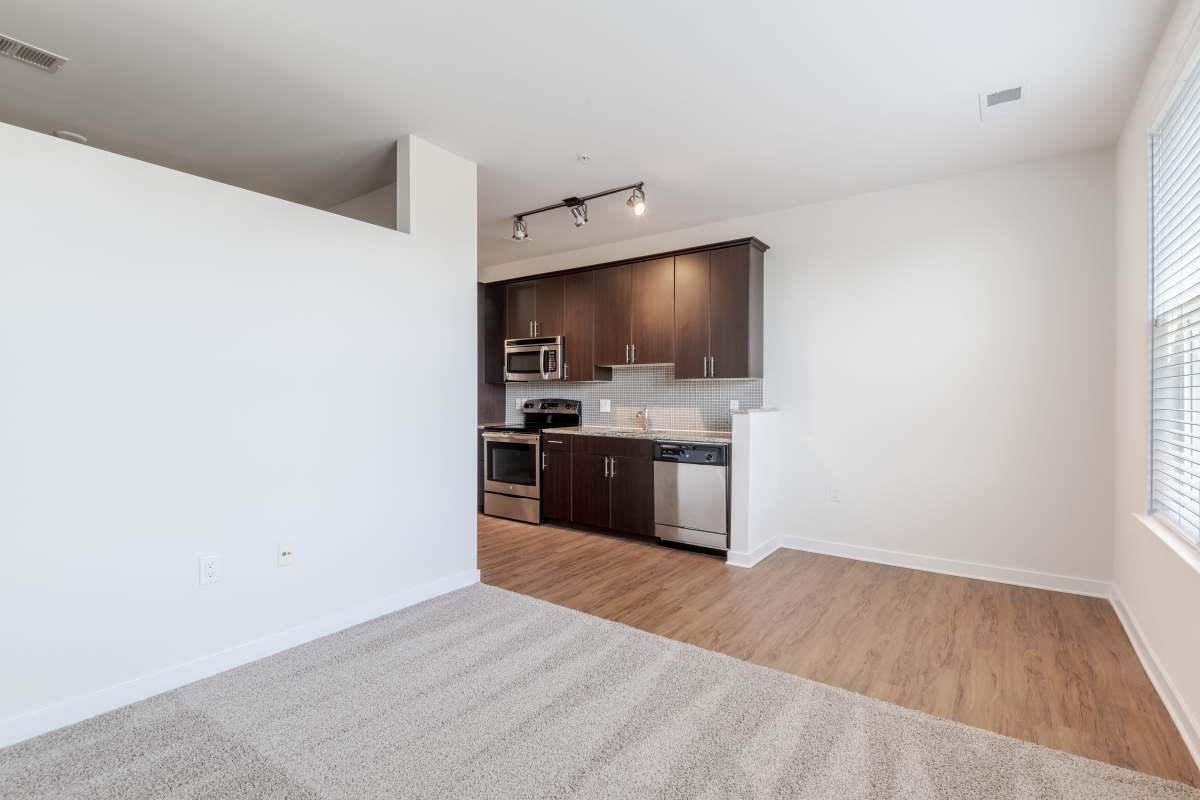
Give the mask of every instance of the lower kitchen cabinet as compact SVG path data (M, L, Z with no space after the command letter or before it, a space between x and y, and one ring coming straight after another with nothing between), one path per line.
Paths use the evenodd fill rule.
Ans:
M571 494L573 505L571 521L581 525L605 528L609 527L610 487L607 471L607 457L597 454L576 452L571 455L572 471L572 481Z
M542 513L544 517L561 520L570 520L572 512L572 466L570 453L546 449L543 453L542 492Z
M576 437L573 444L571 486L572 510L571 521L577 524L646 536L653 536L653 443L647 440L595 437Z
M653 480L653 461L649 459L613 457L610 462L610 528L629 533L647 536L654 535Z

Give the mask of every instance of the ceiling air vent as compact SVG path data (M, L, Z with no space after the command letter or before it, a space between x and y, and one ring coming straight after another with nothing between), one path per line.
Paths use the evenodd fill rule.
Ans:
M1024 85L1020 85L991 92L984 92L979 94L979 109L981 121L986 121L992 117L1009 114L1021 110L1026 91Z
M54 73L70 59L38 48L0 33L0 56L4 56L26 64L49 73Z

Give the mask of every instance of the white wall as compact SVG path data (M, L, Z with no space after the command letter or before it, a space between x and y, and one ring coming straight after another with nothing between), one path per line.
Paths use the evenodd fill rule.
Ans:
M328 208L329 212L395 230L397 225L397 184L393 183Z
M475 335L476 165L419 140L410 141L415 206L411 236L0 124L0 168L13 191L0 192L0 533L5 545L0 564L0 745L477 579L474 508L474 389ZM198 586L200 555L221 555L225 575L218 585ZM437 386L439 425L419 424L430 387ZM275 568L276 544L295 546L295 566Z
M1148 507L1147 484L1148 218L1147 136L1200 44L1200 2L1180 2L1148 71L1142 89L1122 133L1117 150L1116 370L1114 388L1115 399L1114 570L1114 603L1122 613L1146 664L1196 759L1200 762L1200 673L1200 552L1143 516Z
M481 269L485 281L754 235L766 242L765 403L780 407L784 471L781 484L781 532L794 546L1104 594L1111 569L1113 216L1112 151L1084 153Z

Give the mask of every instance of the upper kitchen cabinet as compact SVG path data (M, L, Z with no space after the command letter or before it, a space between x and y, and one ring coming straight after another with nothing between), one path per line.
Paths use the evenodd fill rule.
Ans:
M595 270L595 363L603 365L670 363L673 356L673 289L674 279L673 258L667 257Z
M632 286L630 265L622 265L594 270L594 363L606 366L630 363L630 307Z
M733 246L675 256L674 357L676 378L762 378L763 304L763 246L753 240Z
M507 285L507 339L564 335L564 279L560 277L548 277L539 279L512 283Z
M595 289L595 272L586 271L567 275L564 279L564 317L565 354L563 364L565 381L611 380L611 368L597 367L594 355Z
M674 351L673 305L674 297L674 258L668 257L634 263L631 267L631 360L632 364L659 364L672 362Z

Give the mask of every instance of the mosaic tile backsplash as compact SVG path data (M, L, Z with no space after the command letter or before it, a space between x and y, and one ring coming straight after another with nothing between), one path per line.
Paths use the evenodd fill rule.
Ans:
M674 366L668 365L614 367L612 382L539 382L506 384L506 424L519 424L523 417L516 404L528 399L559 398L582 401L582 424L610 427L637 427L636 412L648 406L652 428L688 431L731 431L730 400L738 400L740 409L761 408L763 392L761 379L674 380ZM600 412L602 399L611 400L611 413Z

